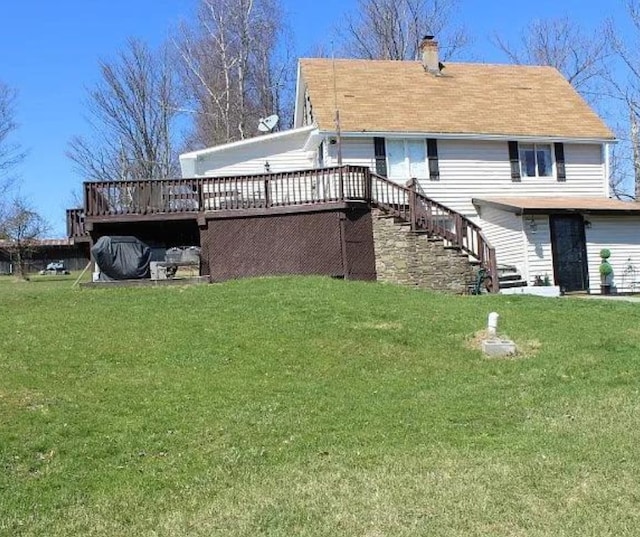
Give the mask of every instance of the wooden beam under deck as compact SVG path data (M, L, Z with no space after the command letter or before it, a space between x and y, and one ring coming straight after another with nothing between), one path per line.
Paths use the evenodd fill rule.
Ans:
M367 202L359 200L352 201L313 203L273 207L226 210L205 211L199 215L199 223L207 220L236 218L249 218L253 217L281 215L342 210L348 209L354 207L363 207L368 205Z
M87 231L92 231L95 224L99 224L132 223L162 221L181 221L188 220L197 221L199 213L195 212L169 213L133 214L118 214L86 217L85 224Z

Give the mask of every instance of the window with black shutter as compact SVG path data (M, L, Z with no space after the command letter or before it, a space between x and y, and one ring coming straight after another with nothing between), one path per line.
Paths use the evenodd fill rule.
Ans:
M566 181L566 171L564 149L564 143L555 143L554 145L556 165L557 180L562 182Z
M375 161L376 173L381 176L387 177L386 149L385 139L381 137L374 137L374 147Z
M429 176L430 180L434 181L438 181L440 178L437 143L437 139L427 139L427 150L429 169Z
M509 157L511 169L511 175L512 181L517 182L521 180L521 176L519 156L518 146L518 142L514 141L508 141Z

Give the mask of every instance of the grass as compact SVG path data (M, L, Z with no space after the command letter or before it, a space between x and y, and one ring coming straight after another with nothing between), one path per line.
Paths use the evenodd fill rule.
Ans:
M58 281L46 279L23 283L0 278L0 535L297 536L449 536L635 535L640 524L640 434L638 424L640 412L640 309L633 303L521 297L450 297L391 286L315 278L260 279L194 287L92 290L71 289L74 276ZM501 314L501 327L527 354L510 360L487 360L470 344L492 309Z

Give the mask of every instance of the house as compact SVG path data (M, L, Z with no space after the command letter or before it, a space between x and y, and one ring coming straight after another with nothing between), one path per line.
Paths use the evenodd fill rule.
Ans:
M370 170L374 182L366 202L398 214L418 195L421 217L410 216L412 228L431 218L424 228L458 242L463 250L490 266L481 250L488 247L495 252L495 264L518 275L512 278L531 285L546 277L566 291L600 292L599 251L604 248L610 249L616 289L621 292L635 291L640 282L640 205L609 199L609 153L615 135L561 75L552 67L450 63L443 67L438 60L438 44L430 37L422 42L423 61L396 61L300 59L298 71L294 127L288 130L180 155L183 177L210 178L260 175L275 178L295 170L321 170L348 165ZM404 200L392 203L375 183L383 178L402 189ZM470 228L487 243L478 248L465 238ZM438 222L432 218L434 207L447 213ZM317 182L312 185L315 195L323 186ZM284 189L283 199L292 193ZM405 190L409 180L414 188Z

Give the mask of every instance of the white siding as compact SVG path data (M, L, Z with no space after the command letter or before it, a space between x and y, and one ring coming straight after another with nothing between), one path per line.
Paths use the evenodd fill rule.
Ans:
M587 221L591 223L591 227L586 228L587 252L589 271L590 293L600 293L600 279L599 270L601 249L606 248L612 252L609 261L613 268L613 284L618 292L640 292L640 218L629 216L586 216Z
M586 229L587 259L589 274L589 292L600 293L600 279L599 270L601 249L608 248L611 252L610 262L614 271L613 286L620 292L640 292L640 218L628 216L587 216L586 220L592 225ZM521 275L531 286L536 276L547 276L554 283L554 274L549 222L549 216L525 216L522 220L525 239L526 258ZM498 221L490 217L491 222L485 221L485 208L483 208L483 228L488 237L492 226ZM498 253L506 238L501 238L496 239L491 243L497 248L498 262L505 263Z
M302 149L309 133L304 132L297 136L288 137L232 148L200 157L195 164L195 177L214 177L257 174L265 173L265 165L268 161L271 172L278 172L301 169L309 169L314 167L316 160L315 151L307 152Z
M471 198L553 196L606 196L607 189L602 144L564 144L567 180L559 183L555 178L522 178L520 182L514 182L511 178L507 141L438 140L438 152L440 172L440 181L431 181L425 177L419 177L420 185L427 195L449 207L468 216L473 216L477 214L471 202ZM342 141L343 164L370 166L374 170L375 164L372 137L347 138ZM335 144L331 148L329 165L335 165L337 160Z
M549 217L545 215L533 217L529 216L523 216L523 226L525 234L526 256L526 266L522 277L532 286L536 276L544 278L546 274L553 284L554 278L553 260L550 234Z
M362 138L343 138L341 141L341 147L343 164L362 166L369 167L375 171L375 160L373 138L367 137ZM328 144L328 157L326 161L326 166L333 166L338 165L338 147L337 143Z
M606 196L605 175L601 145L585 145L565 144L565 155L567 178L565 182L559 182L553 178L531 178L523 177L520 182L512 182L507 142L464 141L440 140L438 144L440 172L440 181L421 180L421 185L426 194L440 202L464 214L474 214L475 210L471 203L471 198L558 196Z
M483 207L481 211L481 217L477 221L491 245L495 248L497 261L499 264L512 265L517 267L521 275L524 275L526 267L525 258L525 238L521 216L491 207Z

